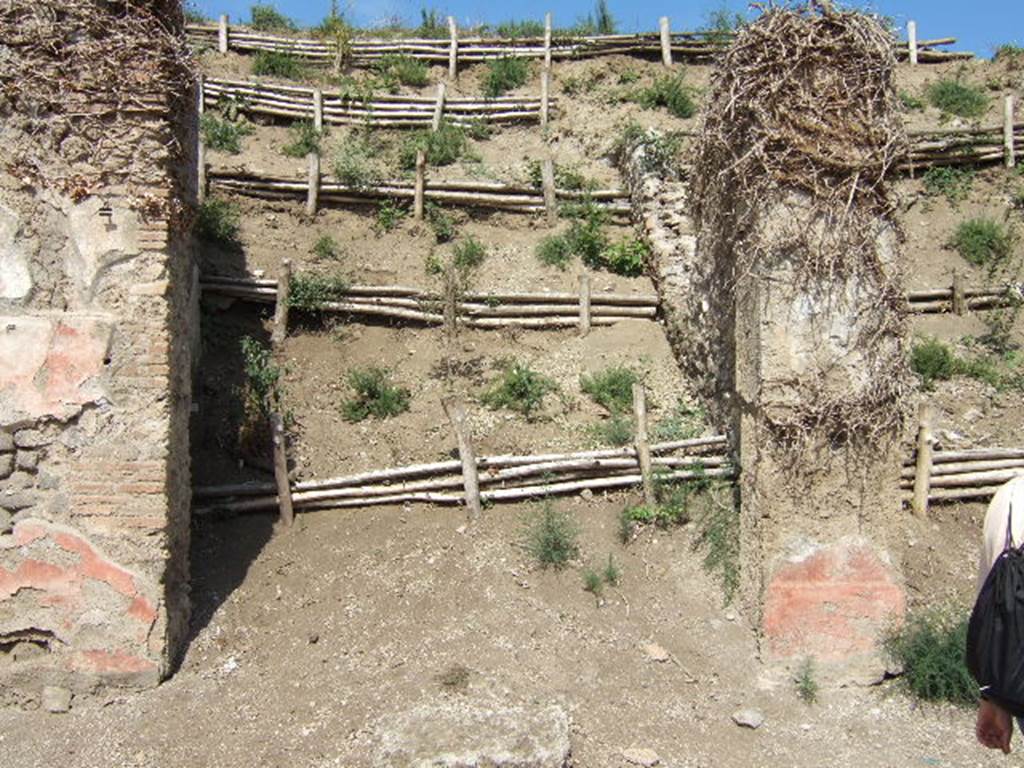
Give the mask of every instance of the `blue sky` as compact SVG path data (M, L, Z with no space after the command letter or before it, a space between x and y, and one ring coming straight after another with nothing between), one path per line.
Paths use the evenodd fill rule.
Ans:
M987 58L998 44L1009 43L1024 46L1024 0L977 0L971 3L937 2L933 0L873 0L869 3L850 3L894 18L902 28L909 18L917 22L919 39L953 36L959 38L955 49L971 51ZM418 20L421 7L435 8L443 14L454 15L461 25L479 22L495 23L510 19L543 18L545 11L554 10L556 25L569 25L592 10L594 0L567 0L555 3L550 0L521 0L513 5L456 0L425 2L420 0L340 0L348 17L360 26L369 26L398 15L409 23ZM622 31L655 30L659 16L668 15L675 30L695 29L705 23L709 11L723 7L742 12L749 6L746 2L711 0L682 3L656 2L652 0L608 0L610 9ZM330 8L330 0L306 0L299 2L278 1L276 7L304 25L316 24ZM192 0L191 5L211 17L227 12L233 21L247 21L252 0Z

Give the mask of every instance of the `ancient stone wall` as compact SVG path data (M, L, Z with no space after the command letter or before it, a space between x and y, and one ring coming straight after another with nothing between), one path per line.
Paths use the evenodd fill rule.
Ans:
M187 633L190 500L188 430L191 396L191 338L197 331L193 255L182 200L193 199L189 183L195 127L184 86L173 35L182 22L176 3L16 3L0 12L2 38L9 41L0 130L0 314L0 534L0 703L37 701L44 686L60 686L81 695L101 685L153 685L170 671ZM66 94L60 98L25 72L52 79ZM89 69L105 51L118 74Z

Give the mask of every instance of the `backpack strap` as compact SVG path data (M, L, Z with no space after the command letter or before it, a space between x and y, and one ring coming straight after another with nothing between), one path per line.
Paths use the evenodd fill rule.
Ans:
M1009 513L1008 517L1005 541L1004 549L1011 549L1013 546L1013 534L1012 530L1013 520L1013 505L1011 500L1009 504Z

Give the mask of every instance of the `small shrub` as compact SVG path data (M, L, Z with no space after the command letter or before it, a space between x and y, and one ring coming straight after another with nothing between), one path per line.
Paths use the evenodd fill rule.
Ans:
M241 151L241 139L252 134L254 130L251 124L244 122L231 122L212 112L202 114L200 121L200 128L205 145L214 150L237 154Z
M899 97L900 101L904 108L908 110L923 110L925 106L925 102L919 97L907 91L899 91Z
M929 701L946 701L962 705L971 705L977 702L977 686L966 667L965 657L968 617L967 612L949 606L926 609L910 615L902 626L890 632L885 641L885 648L891 656L903 669L902 682L914 697Z
M1024 187L1022 187L1017 189L1011 194L1010 199L1011 206L1019 211L1024 210Z
M306 311L316 311L322 308L325 303L339 301L343 299L349 287L348 280L340 276L336 276L317 274L300 274L292 274L289 286L288 303L290 307Z
M319 155L321 151L321 143L324 132L315 128L313 121L309 120L304 120L293 124L290 128L292 135L292 141L281 149L286 156L298 158L305 157L312 153Z
M439 205L428 201L425 205L425 216L435 235L437 243L445 243L451 241L454 237L456 233L456 228L454 218Z
M236 206L230 202L221 198L211 197L204 201L198 211L196 223L196 230L200 238L207 242L224 246L237 246L239 241L240 223L240 214Z
M297 28L291 19L278 11L272 4L257 4L250 7L250 25L252 29L259 31L293 31Z
M911 369L921 378L922 388L931 389L936 381L948 380L956 372L956 357L947 345L935 338L927 338L913 345L911 353Z
M800 699L805 703L810 705L816 702L819 688L818 684L814 676L814 670L813 659L808 657L800 664L794 681L797 694Z
M994 267L1008 258L1012 249L1012 233L999 223L986 218L976 218L961 223L957 228L950 243L965 260L977 266Z
M690 480L680 480L656 475L654 484L655 500L654 504L642 504L624 508L620 516L620 535L624 543L628 543L636 533L638 528L645 525L654 525L661 528L667 528L688 523L691 518L690 511L691 501L694 496L705 493L711 486L711 482L703 473L702 465L697 464L696 477Z
M538 259L544 264L562 270L566 270L573 255L571 246L567 238L563 235L550 235L543 238L537 247L535 252Z
M334 162L334 171L337 178L341 183L354 188L365 188L375 183L379 177L378 167L375 160L375 151L366 138L358 135L350 135L337 152Z
M464 130L457 125L443 120L437 131L419 131L408 137L399 149L399 162L402 169L415 170L417 151L425 150L427 163L432 166L443 166L453 164L466 152L468 144Z
M251 337L245 336L240 341L245 380L243 401L246 414L250 416L257 415L266 419L274 410L279 410L282 398L281 381L283 377L283 371L274 361L268 348Z
M431 39L448 38L448 28L443 16L437 10L421 8L421 22L416 31L417 36Z
M504 364L501 375L481 397L483 404L492 409L502 408L514 411L530 418L542 407L544 397L558 388L553 380L534 371L525 363L513 361Z
M635 238L631 238L612 245L605 249L601 255L601 259L605 268L614 273L623 276L634 277L642 275L649 254L649 250L645 242Z
M423 87L429 83L429 69L427 64L407 55L399 55L387 54L377 64L376 68L378 73L386 82L392 80L402 85L413 87Z
M278 51L257 51L253 63L253 73L258 76L271 76L292 79L298 79L303 75L304 68L298 59L290 53Z
M355 397L342 402L342 414L347 421L354 422L362 421L369 417L383 419L396 416L408 410L411 394L408 389L394 385L389 380L389 373L385 369L377 367L367 367L350 370L346 376L349 386L355 391Z
M529 517L524 527L522 535L522 545L526 552L543 568L551 567L557 570L564 568L579 552L578 540L579 529L571 514L555 509L550 503L545 503L540 512Z
M341 247L331 235L325 234L318 238L313 247L312 251L316 259L320 261L331 261L340 259L342 255Z
M615 34L617 26L616 22L609 9L606 0L597 0L595 6L593 15L587 17L587 24L592 27L597 34L602 35L608 35Z
M993 60L999 62L1005 62L1014 67L1024 61L1024 47L1014 44L1001 44L995 48Z
M965 118L977 118L982 116L988 108L989 100L985 93L977 87L964 83L958 79L944 78L929 85L925 92L926 97L931 105L945 113Z
M602 571L601 576L605 583L611 586L618 586L621 580L621 570L616 564L611 553L609 553L607 563Z
M581 390L611 414L623 414L631 411L633 402L633 386L640 381L640 376L633 370L623 365L613 365L591 375L583 375L580 379Z
M475 140L485 140L490 138L492 134L491 126L482 118L476 118L469 121L463 125L466 135Z
M722 486L713 486L703 497L705 503L689 506L695 511L694 518L699 534L694 546L704 549L703 567L708 572L716 575L722 586L725 604L730 604L739 586L740 574L740 521L738 509L733 503L728 489L719 491ZM726 502L719 499L720 495L727 496Z
M393 199L388 199L379 203L374 226L378 233L385 232L390 232L395 229L408 214L408 210L398 201Z
M637 92L634 99L645 109L664 108L671 114L682 119L692 118L697 112L697 106L693 98L694 90L686 85L682 75L666 75L655 78L652 85Z
M931 196L944 196L953 206L966 200L970 192L974 177L974 171L968 168L944 167L935 166L929 169L922 178L925 193Z
M453 263L456 269L465 271L478 268L483 262L487 255L485 247L477 240L474 237L470 236L457 243L453 250Z
M532 20L526 20L516 21L510 20L505 22L498 24L495 30L497 36L508 39L530 38L543 37L545 32L545 27L543 22Z
M601 575L593 569L588 567L584 570L583 574L584 590L593 594L596 598L600 598L603 592L603 588L604 584Z
M603 217L588 216L573 222L566 234L566 238L571 252L580 258L586 266L596 268L603 266L602 256L608 244L608 240L603 228Z
M557 188L568 190L579 190L592 189L596 187L596 183L586 177L573 167L565 166L554 163L554 180ZM538 160L530 160L527 165L527 178L530 184L536 189L541 189L543 185L543 176L542 163Z
M529 74L529 64L525 59L514 57L504 57L488 61L483 79L482 85L485 96L492 98L500 96L513 89L525 84Z
M628 85L636 83L640 80L640 73L632 69L627 69L620 72L618 76L618 83L621 85Z
M620 447L630 444L633 440L634 434L634 427L632 419L628 416L620 414L616 414L589 427L588 431L591 437L599 444Z
M747 20L742 14L733 12L723 3L722 7L707 12L706 23L700 30L706 34L706 40L713 45L724 45L729 43L735 34L747 24Z

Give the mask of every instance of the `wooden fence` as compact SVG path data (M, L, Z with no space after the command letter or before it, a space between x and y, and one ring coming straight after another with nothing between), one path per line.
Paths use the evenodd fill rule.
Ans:
M432 97L392 94L376 94L370 100L352 97L340 91L332 92L312 88L210 78L204 78L202 88L205 108L211 108L231 101L240 112L252 115L264 115L283 118L312 120L315 124L360 125L388 128L418 128L431 127L443 120L462 126L469 126L477 123L504 124L541 121L544 110L557 110L557 100L544 98L502 97L493 98L447 97L444 84L439 84L437 96Z
M355 66L371 65L389 55L402 55L429 62L448 65L451 76L455 76L459 63L468 64L504 57L540 58L546 61L598 57L611 55L660 56L667 66L675 59L693 62L706 62L731 42L733 34L716 32L672 32L668 17L659 18L659 31L604 35L567 35L551 30L551 14L546 14L544 35L539 37L507 38L460 35L453 17L448 17L448 38L417 38L391 39L353 38L342 53ZM218 50L223 53L233 50L243 53L274 51L325 63L340 61L338 45L332 40L256 32L245 26L229 25L227 16L221 16L216 24L190 24L186 26L187 35L195 42L209 44L216 40ZM915 23L909 22L907 42L893 41L896 57L915 63L938 63L972 58L972 53L938 50L956 42L955 38L917 40Z
M910 142L908 154L898 165L899 170L912 173L940 166L971 166L1002 162L1009 168L1015 167L1017 154L1024 150L1024 122L1014 122L1014 97L1008 94L1003 101L1003 122L1001 126L934 129L907 132Z
M224 191L258 198L283 200L292 199L307 200L307 213L314 213L319 203L368 205L387 200L401 200L413 202L417 209L421 209L424 200L449 205L523 213L538 213L551 211L552 201L546 201L544 192L529 186L494 182L472 181L426 181L422 165L417 167L418 182L388 181L372 185L358 186L322 179L319 170L319 156L310 155L310 172L306 182L288 178L222 171L211 171L205 174L211 191ZM590 201L614 215L629 217L631 212L627 192L615 189L586 191L554 190L554 203Z
M1004 286L970 288L964 287L962 275L955 273L952 287L909 291L907 297L909 311L916 314L953 313L963 316L967 311L997 309L1003 307L1011 307L1024 303L1024 283L1010 283Z
M591 292L589 279L581 275L579 293L533 292L466 292L455 305L455 321L464 327L486 329L514 327L540 329L579 327L584 332L592 326L607 326L626 319L655 319L659 300L653 295ZM444 300L440 295L407 286L377 286L355 285L347 288L340 300L324 302L318 307L319 311L360 316L380 317L428 325L445 324ZM203 291L261 303L276 303L282 287L279 280L207 276L200 282Z

